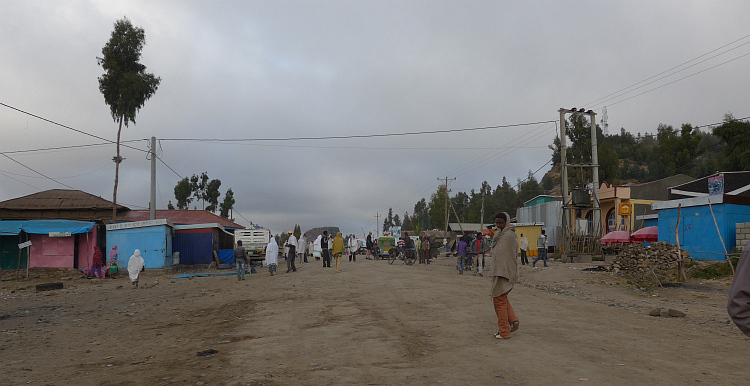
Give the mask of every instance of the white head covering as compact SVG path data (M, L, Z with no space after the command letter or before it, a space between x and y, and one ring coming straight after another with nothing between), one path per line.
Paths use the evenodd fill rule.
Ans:
M322 246L322 235L318 235L313 245L313 256L317 258L321 258Z
M145 266L145 262L141 255L140 251L137 249L135 249L134 254L130 258L128 264L128 271L131 281L134 282L138 280L139 274L144 267Z
M278 246L274 237L272 237L266 248L265 262L267 266L273 264L278 264L278 253L279 251Z
M307 246L306 241L304 235L301 235L299 239L298 240L298 244L296 249L296 253L300 254L304 253L306 246Z

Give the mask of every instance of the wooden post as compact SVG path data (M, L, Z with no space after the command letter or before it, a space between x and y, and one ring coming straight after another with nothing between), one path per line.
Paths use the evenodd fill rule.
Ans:
M26 279L29 280L29 276L30 260L30 247L25 247L29 249L27 249L27 264L26 275ZM27 233L26 236L26 241L29 241L29 237Z
M681 251L679 239L679 228L681 216L681 203L678 206L678 213L676 226L675 230L675 234L678 250L677 249L678 255L677 265L678 269L678 280L685 281L685 276L683 270Z
M19 248L19 251L17 265L17 281L21 280L20 279L20 264L21 260L22 248ZM22 237L20 231L19 233L19 244L23 243L22 242Z

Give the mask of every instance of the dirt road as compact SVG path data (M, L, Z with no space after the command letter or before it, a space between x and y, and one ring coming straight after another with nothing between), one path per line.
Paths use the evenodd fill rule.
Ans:
M107 280L64 279L65 289L51 292L13 291L20 285L3 278L0 315L0 385L143 385L166 384L207 385L289 384L332 385L364 384L373 385L436 384L475 385L516 384L540 385L687 384L692 383L737 385L747 383L746 363L750 341L728 322L724 308L727 283L695 284L695 289L664 289L648 294L634 290L612 274L580 272L583 266L554 264L548 269L521 268L521 280L509 297L522 324L511 340L495 340L496 320L488 293L488 278L456 274L454 259L439 259L429 266L366 260L361 256L356 263L343 262L339 275L317 262L297 264L299 271L285 274L283 261L279 274L271 278L264 269L239 283L234 276L170 279L170 274L147 272L139 289L130 289L126 278ZM653 305L685 310L688 318L657 318L646 315ZM216 350L215 355L197 356L198 351Z

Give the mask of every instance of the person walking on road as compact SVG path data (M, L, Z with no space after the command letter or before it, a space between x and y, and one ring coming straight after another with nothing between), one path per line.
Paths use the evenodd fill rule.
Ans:
M307 248L307 243L304 235L301 235L298 241L296 252L299 257L300 264L304 261L304 263L307 263L307 256L305 252L306 252Z
M352 262L356 262L356 254L359 247L358 241L357 240L353 234L352 234L349 239L349 261Z
M288 249L287 262L287 269L286 274L292 271L296 272L296 264L295 266L296 254L297 240L292 231L289 231L288 234L289 234L286 245Z
M543 261L544 267L548 267L547 262L547 237L543 228L541 234L537 239L537 244L538 254L537 258L533 261L532 266L536 269L535 265L541 258Z
M247 253L245 249L242 245L242 240L237 241L237 245L234 251L233 256L235 265L237 272L238 281L245 280L244 278L246 269Z
M278 257L279 249L275 239L272 235L271 238L266 248L265 261L267 267L268 267L270 275L273 276L277 269L278 261Z
M366 238L366 258L367 260L371 260L370 254L373 247L372 232L369 232L369 233Z
M500 211L495 217L496 227L492 242L491 259L489 274L492 280L491 295L498 320L498 331L494 337L498 339L509 339L512 332L517 330L520 323L508 299L508 294L513 288L517 278L517 261L516 254L518 246L518 241L515 231L515 226L509 223L509 214Z
M332 250L333 256L335 260L335 273L340 273L340 263L344 250L344 240L341 232L338 232L332 242Z
M429 236L425 235L422 242L422 251L421 249L422 254L423 264L429 265L430 263L430 241Z
M133 254L129 259L127 267L129 276L134 289L138 289L139 273L143 270L145 266L145 262L141 255L140 250L135 249Z
M322 235L318 235L313 244L313 257L314 255L316 261L320 261L322 252Z
M459 274L463 274L464 266L466 262L468 245L463 236L457 244L457 268Z
M525 265L529 263L528 259L527 254L529 247L529 243L528 239L523 235L525 234L521 234L520 237L519 241L519 245L521 257L521 261L522 265Z
M323 261L323 267L330 268L331 266L331 259L329 247L329 237L328 232L326 229L323 233L321 240L322 255Z
M474 255L475 265L475 270L474 275L482 276L485 263L485 252L487 251L487 247L482 233L478 232L475 239L472 242L471 247L471 251Z

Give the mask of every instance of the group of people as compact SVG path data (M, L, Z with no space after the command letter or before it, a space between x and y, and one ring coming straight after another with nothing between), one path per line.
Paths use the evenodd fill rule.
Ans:
M350 262L356 262L356 254L358 247L357 240L352 236L346 244L340 231L332 239L326 230L312 242L307 242L303 234L298 240L290 230L284 246L286 250L285 258L287 265L286 273L297 272L296 262L297 258L301 262L308 263L308 256L312 255L317 262L322 259L323 267L331 268L332 258L335 262L335 272L339 274L341 259L344 253L348 253ZM271 276L276 273L278 265L279 247L274 237L272 237L266 247L265 262ZM244 249L240 241L235 251L235 263L238 267L238 280L244 280L244 268L240 268L239 264L245 264Z
M536 268L535 264L540 260L543 260L544 267L548 267L547 262L547 239L546 232L542 228L540 236L537 237L537 249L538 253L537 258L533 261L532 266ZM519 243L519 247L521 255L521 261L522 265L530 264L529 263L527 255L529 248L529 240L523 235L525 234L520 234Z
M460 239L457 244L457 265L458 273L462 274L467 267L473 265L474 267L474 275L482 276L485 263L485 254L489 249L481 232L477 232L474 238L467 234Z
M102 279L106 276L113 278L119 274L118 257L118 246L114 245L111 249L106 264L102 251L98 246L94 246L91 265L86 273L89 277ZM141 251L136 248L128 261L127 267L132 286L134 289L138 288L139 277L140 273L145 269L145 261L141 255Z

